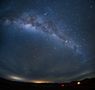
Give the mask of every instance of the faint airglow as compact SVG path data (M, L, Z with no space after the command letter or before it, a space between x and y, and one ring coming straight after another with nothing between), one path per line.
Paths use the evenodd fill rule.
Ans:
M78 85L80 85L80 82L77 82Z
M35 83L51 83L51 81L39 80L33 80L30 82Z
M24 78L16 76L10 76L8 77L12 80L20 81L24 81Z

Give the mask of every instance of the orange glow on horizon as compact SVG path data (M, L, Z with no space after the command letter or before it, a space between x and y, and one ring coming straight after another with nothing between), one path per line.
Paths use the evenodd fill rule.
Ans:
M64 84L61 84L61 87L64 87Z
M51 81L39 80L33 80L30 82L35 83L51 83Z

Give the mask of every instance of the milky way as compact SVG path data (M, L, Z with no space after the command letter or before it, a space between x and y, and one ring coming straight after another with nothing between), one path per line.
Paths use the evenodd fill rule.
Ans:
M94 27L93 23L95 23L95 16L94 18L95 12L94 1L92 0L85 1L85 2L81 0L74 1L70 0L69 1L63 0L64 1L58 0L53 0L52 2L49 0L28 0L27 3L23 0L19 1L20 0L13 0L15 1L10 0L10 2L4 1L6 2L2 2L0 12L0 24L1 28L0 33L0 73L1 77L13 80L16 80L30 82L35 82L35 80L39 80L49 82L56 82L69 81L87 78L93 77L95 74L95 69L94 71L95 66L94 55L95 50L94 47L94 31L95 27ZM90 28L90 33L89 31Z
M55 26L55 23L50 20L43 20L43 17L42 20L39 16L38 18L35 16L31 16L27 15L28 13L25 15L27 16L23 16L23 15L19 18L15 18L14 16L14 20L10 20L11 18L10 19L6 19L4 23L6 24L4 25L10 25L11 24L12 25L13 23L14 27L16 26L20 28L25 29L27 31L32 31L30 30L34 31L32 30L42 32L50 35L55 37L56 38L57 38L64 44L68 47L72 49L73 51L74 49L76 53L80 53L81 54L79 49L81 46L77 44L72 39L70 40L71 37L66 36L60 29L59 31L56 24Z

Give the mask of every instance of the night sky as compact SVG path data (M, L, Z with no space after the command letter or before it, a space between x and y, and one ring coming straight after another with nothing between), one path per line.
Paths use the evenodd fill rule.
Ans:
M60 82L65 81L65 82L74 80L78 80L82 79L95 77L95 0L2 0L0 4L0 76L11 80L15 80L29 82L41 81L52 82Z

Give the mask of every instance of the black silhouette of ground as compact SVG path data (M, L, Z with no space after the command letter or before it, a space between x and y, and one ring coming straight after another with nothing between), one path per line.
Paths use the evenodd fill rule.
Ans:
M52 90L56 90L54 89L59 90L68 89L72 90L70 89L79 89L84 90L82 89L88 90L86 89L90 90L94 90L95 88L95 78L89 79L85 79L81 81L73 81L69 83L42 83L44 84L40 83L27 83L21 82L11 81L0 78L0 90L6 90L4 89L8 90L12 90L10 89L15 90L44 90L42 89L47 90L45 89Z

